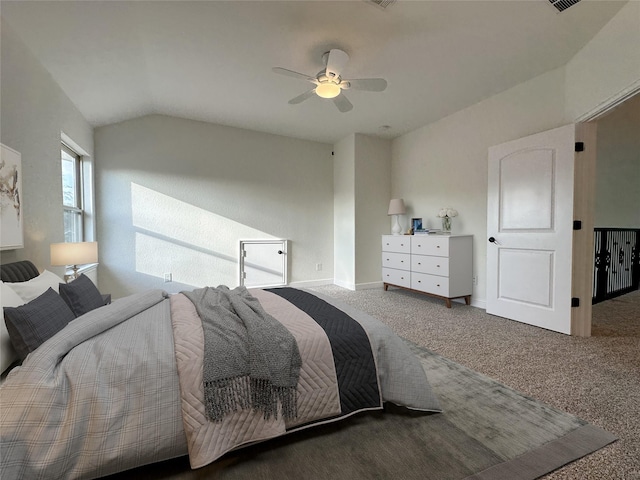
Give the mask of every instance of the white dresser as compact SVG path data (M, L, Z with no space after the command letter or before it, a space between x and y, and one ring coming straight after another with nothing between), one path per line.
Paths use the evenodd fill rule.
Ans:
M469 235L382 235L382 277L385 291L391 285L424 293L445 299L447 307L451 308L451 299L463 297L469 306L472 292L472 247L473 237Z

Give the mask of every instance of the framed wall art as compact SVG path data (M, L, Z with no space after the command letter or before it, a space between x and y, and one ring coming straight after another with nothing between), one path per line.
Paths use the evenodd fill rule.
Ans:
M10 148L0 144L1 149L0 164L0 250L6 250L23 248L24 244L23 237L23 217L22 194L22 178L21 157L20 153Z

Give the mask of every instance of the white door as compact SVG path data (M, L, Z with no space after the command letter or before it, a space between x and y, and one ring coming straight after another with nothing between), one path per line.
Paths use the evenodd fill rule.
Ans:
M286 285L287 281L287 240L240 240L240 280L239 284L250 288L280 286Z
M576 134L575 124L558 128L489 148L487 232L487 312L496 315L567 334L571 334L571 295L575 142Z

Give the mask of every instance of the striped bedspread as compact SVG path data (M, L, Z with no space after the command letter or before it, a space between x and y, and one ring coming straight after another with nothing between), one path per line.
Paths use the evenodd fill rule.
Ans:
M250 411L238 411L216 423L207 421L202 404L202 370L196 358L202 354L202 326L192 303L183 295L168 295L160 289L133 295L81 316L31 354L20 368L13 369L0 389L0 479L95 478L150 463L188 454L193 468L208 464L230 450L316 424L343 418L360 411L380 408L384 400L424 411L440 411L421 365L397 336L381 323L355 309L308 291L286 289L250 290L269 314L281 322L295 337L303 360L297 392L298 415L294 420L269 419Z

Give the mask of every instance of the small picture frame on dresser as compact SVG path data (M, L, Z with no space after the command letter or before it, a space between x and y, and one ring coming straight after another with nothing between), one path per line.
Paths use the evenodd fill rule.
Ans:
M423 228L422 225L422 218L412 218L411 221L411 231L414 232L417 230L421 230Z

